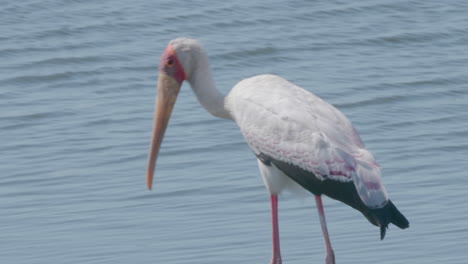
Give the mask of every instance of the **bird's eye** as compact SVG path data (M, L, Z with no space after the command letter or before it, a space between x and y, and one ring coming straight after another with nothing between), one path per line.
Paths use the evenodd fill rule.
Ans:
M170 67L174 65L174 60L172 59L170 59L167 61L167 65Z

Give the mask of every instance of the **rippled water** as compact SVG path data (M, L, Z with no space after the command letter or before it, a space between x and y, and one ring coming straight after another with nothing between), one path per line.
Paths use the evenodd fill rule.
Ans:
M235 124L212 117L199 106L188 85L183 85L161 152L153 192L146 191L144 177L152 118L159 55L171 38L188 36L200 39L208 52L216 83L225 94L239 80L260 73L278 74L331 102L349 117L383 168L384 181L393 201L410 220L411 226L406 231L391 227L384 241L379 241L379 231L356 211L331 199L324 200L329 228L338 263L466 263L468 243L468 209L466 205L468 158L468 52L468 6L465 1L268 1L144 1L86 1L29 0L4 2L0 7L0 235L0 263L268 263L271 254L269 200L260 178L254 157L245 144ZM280 229L284 263L323 263L325 255L318 218L312 196L302 200L280 197Z

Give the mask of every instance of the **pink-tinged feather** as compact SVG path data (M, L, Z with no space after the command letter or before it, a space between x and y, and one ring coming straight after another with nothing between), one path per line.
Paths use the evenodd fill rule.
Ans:
M263 153L275 159L292 164L312 173L322 180L328 179L343 182L353 182L363 202L370 207L379 206L389 200L381 182L380 169L371 154L365 149L362 141L351 123L340 111L316 96L294 85L279 77L271 75L261 75L242 81L234 87L228 96L226 102L233 114L233 118L240 127L247 142L255 153Z

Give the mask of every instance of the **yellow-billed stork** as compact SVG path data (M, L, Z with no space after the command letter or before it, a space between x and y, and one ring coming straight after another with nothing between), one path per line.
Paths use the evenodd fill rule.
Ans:
M380 227L380 236L383 240L389 222L401 228L407 228L410 224L389 199L381 180L380 168L369 151L365 147L351 123L339 110L315 95L277 76L268 74L256 76L240 81L225 97L217 90L211 76L207 55L197 41L189 38L178 38L171 41L163 53L160 61L154 122L147 172L147 187L151 189L156 160L169 119L183 80L188 80L199 101L208 112L215 116L236 122L247 143L256 156L261 175L270 194L272 222L273 254L271 264L281 264L277 206L277 195L293 185L299 185L314 195L318 210L327 253L326 264L335 263L335 258L327 230L321 197L322 194L342 202L361 212L371 224Z

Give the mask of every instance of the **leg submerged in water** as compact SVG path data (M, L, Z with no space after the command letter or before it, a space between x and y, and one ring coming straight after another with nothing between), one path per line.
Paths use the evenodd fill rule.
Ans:
M272 227L272 237L273 249L273 253L271 261L271 264L281 264L282 262L280 251L279 235L278 216L278 199L277 195L271 195L270 198L271 205Z
M315 194L315 198L317 207L319 214L320 221L323 235L326 247L327 254L326 259L326 264L335 264L335 259L334 252L332 248L326 224L325 216L321 197L316 195Z

